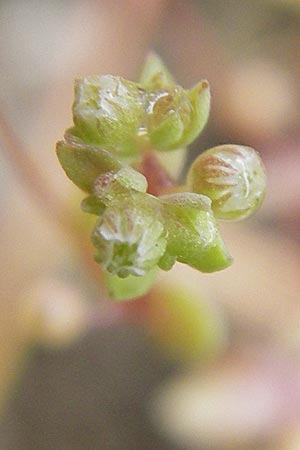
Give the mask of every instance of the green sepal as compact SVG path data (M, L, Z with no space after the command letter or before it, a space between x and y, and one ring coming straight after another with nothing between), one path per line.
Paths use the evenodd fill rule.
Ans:
M104 212L106 206L105 205L100 198L94 195L90 195L82 200L81 205L81 210L87 213L92 214L99 216Z
M182 120L178 111L172 111L164 121L155 128L153 130L149 130L148 134L150 141L156 150L166 151L171 149L180 147L175 144L180 140L184 131L184 125Z
M161 197L160 198L164 206L162 210L165 218L165 225L168 231L168 241L166 253L174 257L180 262L187 264L203 272L212 272L224 269L230 265L232 260L226 249L219 232L217 223L211 209L211 200L207 197L203 195L190 193L180 193Z
M189 90L189 96L192 107L192 111L190 121L190 125L186 128L181 141L178 143L180 147L184 147L192 143L199 136L206 124L209 116L210 106L210 91L208 82L205 79Z
M84 191L92 193L95 179L100 175L108 171L119 170L122 166L121 162L116 159L112 154L107 151L100 148L74 142L63 141L59 141L56 146L56 150L58 158L66 174L74 184Z
M150 290L154 282L155 282L158 271L158 268L154 268L142 276L136 276L130 275L126 278L121 278L106 271L103 272L104 276L104 283L109 295L112 300L118 301L131 300L144 295Z
M85 145L85 142L80 134L78 129L74 126L67 129L64 134L64 140L68 142L68 143L81 144Z
M147 91L162 89L168 86L171 86L175 84L175 81L171 74L165 65L160 57L154 52L150 52L147 57L144 65L140 79L140 83Z
M209 85L207 81L203 80L195 86L189 91L189 96L191 104L191 111L190 124L185 130L182 137L181 141L177 143L177 146L184 147L192 143L200 134L203 130L206 124L209 117L210 107L210 101L211 99Z
M196 139L203 129L208 119L210 107L210 93L209 86L207 81L202 81L189 91L185 90L178 86L158 92L153 92L149 97L149 104L147 110L147 128L150 141L157 150L163 151L167 151L185 147L190 144Z

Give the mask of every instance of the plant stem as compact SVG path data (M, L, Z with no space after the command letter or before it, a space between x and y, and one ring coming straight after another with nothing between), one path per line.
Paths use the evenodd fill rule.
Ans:
M148 182L148 193L156 196L161 195L167 191L171 190L175 185L175 183L168 174L158 159L154 151L147 151L144 155L139 169L143 174L146 178Z

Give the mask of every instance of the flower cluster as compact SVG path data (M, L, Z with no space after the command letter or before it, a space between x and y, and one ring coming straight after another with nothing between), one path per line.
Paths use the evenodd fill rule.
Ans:
M140 82L136 83L114 76L90 76L76 81L73 109L74 126L66 132L65 139L57 143L57 156L68 177L81 189L88 193L81 206L83 211L99 216L92 234L92 241L95 248L95 258L103 268L111 294L115 298L130 298L142 293L151 286L150 277L158 269L169 270L177 260L204 272L211 272L225 268L232 262L222 240L218 227L217 218L234 220L243 218L254 212L262 201L265 188L265 174L261 160L255 151L247 147L233 145L216 147L201 154L193 163L188 171L186 186L175 186L172 194L155 196L149 193L147 178L140 172L145 154L164 155L172 150L183 149L199 135L205 125L209 115L210 99L209 84L204 80L188 91L177 85L157 55L150 55L144 69Z

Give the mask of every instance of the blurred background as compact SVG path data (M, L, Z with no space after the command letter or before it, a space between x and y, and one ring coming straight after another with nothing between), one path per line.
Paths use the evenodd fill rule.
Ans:
M0 174L0 245L1 251L0 290L0 450L300 450L300 154L300 0L109 0L26 0L0 0ZM217 144L230 143L249 145L259 151L267 168L268 188L265 203L255 216L241 223L222 223L222 234L235 261L232 267L221 273L204 275L182 265L162 274L148 297L121 305L109 302L102 287L100 270L92 260L89 238L92 221L79 211L80 194L65 177L54 153L55 143L70 125L74 78L85 75L110 73L136 80L138 76L148 50L157 50L180 84L189 87L205 77L211 83L212 111L207 128L190 150L187 165L202 151Z

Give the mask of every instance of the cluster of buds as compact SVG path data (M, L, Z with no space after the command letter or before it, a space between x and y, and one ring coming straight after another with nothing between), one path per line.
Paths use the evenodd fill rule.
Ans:
M207 81L202 81L190 90L186 90L176 84L158 56L152 55L148 58L139 84L113 76L95 76L79 79L75 85L75 100L73 106L74 127L66 131L65 139L57 143L57 152L60 162L68 177L81 189L88 193L81 206L83 211L99 216L92 234L96 262L100 263L107 278L111 294L114 298L131 298L149 288L157 269L170 270L176 261L187 264L203 272L211 272L223 269L232 263L219 232L217 219L241 219L253 213L262 202L265 188L265 175L262 163L257 153L248 147L230 145L216 147L201 154L193 163L188 172L185 186L175 186L172 194L155 196L148 192L148 179L138 170L142 167L143 156L150 151L162 153L184 148L195 140L205 126L209 114L210 94Z

